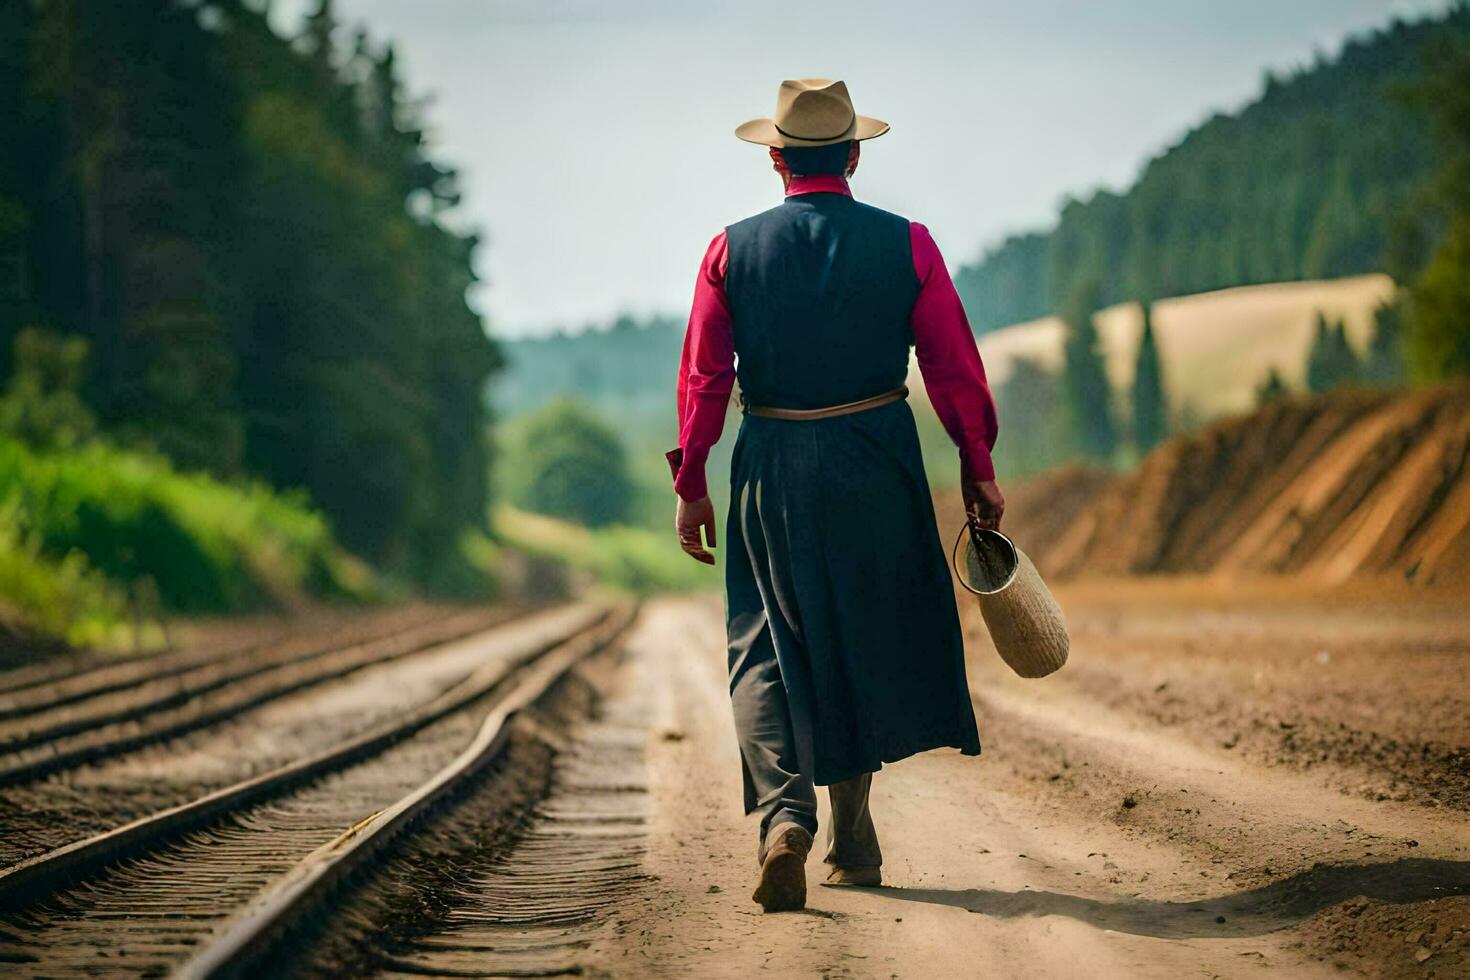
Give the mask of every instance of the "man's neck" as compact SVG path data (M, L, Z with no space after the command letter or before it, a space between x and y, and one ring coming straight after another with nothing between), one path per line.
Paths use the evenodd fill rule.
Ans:
M835 193L851 197L851 190L845 176L835 175L792 175L786 182L785 195L789 197L801 194L816 193Z

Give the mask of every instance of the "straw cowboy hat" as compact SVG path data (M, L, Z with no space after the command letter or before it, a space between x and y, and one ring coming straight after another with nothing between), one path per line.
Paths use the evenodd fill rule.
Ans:
M744 141L775 147L805 147L820 146L853 140L864 140L883 135L889 130L889 124L877 119L856 114L844 81L823 79L786 80L781 83L774 117L751 120L736 128L735 135Z

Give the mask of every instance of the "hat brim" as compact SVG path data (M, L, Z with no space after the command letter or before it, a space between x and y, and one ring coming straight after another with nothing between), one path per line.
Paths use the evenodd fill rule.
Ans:
M739 139L752 143L776 147L811 147L828 145L855 140L873 139L889 131L889 124L879 119L858 115L847 132L836 137L818 140L801 139L782 134L772 119L768 118L751 120L736 128L735 134Z

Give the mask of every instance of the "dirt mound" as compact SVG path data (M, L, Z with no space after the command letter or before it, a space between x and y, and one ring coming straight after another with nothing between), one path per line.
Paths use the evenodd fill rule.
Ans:
M1350 580L1415 591L1470 591L1470 385L1460 383L1409 393L1348 391L1317 398L1287 399L1164 444L1126 477L1083 466L1063 468L1011 487L1005 528L1035 560L1050 578L1166 574L1207 575L1228 580L1286 575L1308 586L1334 586ZM959 525L959 493L950 491L937 499L947 546Z

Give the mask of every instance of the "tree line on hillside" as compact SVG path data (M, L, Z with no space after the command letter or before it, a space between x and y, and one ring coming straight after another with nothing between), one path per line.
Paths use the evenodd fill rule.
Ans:
M1004 429L998 458L1009 476L1023 476L1078 458L1109 465L1145 455L1175 432L1188 430L1196 424L1187 404L1171 407L1165 390L1165 375L1150 302L1140 304L1141 325L1131 385L1120 394L1108 383L1096 320L1098 289L1085 288L1064 317L1065 334L1062 369L1053 372L1036 359L1021 357L1012 362L1010 374L995 390ZM1303 371L1305 393L1320 394L1345 386L1395 386L1406 380L1403 302L1389 302L1378 308L1369 344L1360 353L1349 340L1344 321L1319 313ZM1259 403L1291 395L1292 389L1277 369L1271 368L1256 390Z
M1370 36L1349 41L1334 61L1324 59L1286 79L1268 75L1260 99L1235 115L1216 115L1150 163L1128 192L1099 191L1087 200L1067 200L1054 230L1012 237L957 273L956 282L976 330L981 332L1065 310L1087 283L1100 283L1099 303L1109 305L1144 296L1175 296L1234 286L1382 271L1397 217L1413 206L1434 167L1434 143L1423 116L1398 95L1422 78L1427 53L1440 45L1470 36L1470 7L1458 5L1439 18L1411 24L1400 22Z
M361 32L345 44L330 0L320 0L296 37L282 37L269 25L263 4L241 0L33 0L0 5L0 376L12 375L12 348L23 331L86 348L80 394L109 442L158 450L183 468L306 490L332 520L346 546L381 566L424 580L466 526L483 526L488 464L482 391L499 358L466 298L476 238L449 229L444 214L458 202L455 173L432 159L419 120L423 108L406 94L391 46L376 46Z
M1398 385L1406 379L1407 371L1404 358L1403 302L1389 302L1375 310L1374 326L1367 348L1361 352L1355 349L1347 335L1344 319L1331 320L1321 312L1317 316L1314 335L1306 360L1304 375L1305 391L1314 394L1322 394L1340 387L1363 385L1382 387ZM1290 389L1276 369L1271 368L1257 390L1258 402L1265 402L1290 395Z
M577 331L558 330L548 336L500 341L509 369L496 385L492 402L498 411L510 415L538 408L566 393L575 393L579 399L594 405L612 404L624 412L642 407L665 413L672 392L684 336L684 320L668 315L635 316L624 312L607 324L590 324Z
M1439 27L1414 45L1420 66L1417 79L1397 92L1399 101L1422 114L1415 117L1429 148L1423 171L1388 213L1380 215L1374 264L1350 271L1365 271L1385 262L1402 287L1392 300L1377 310L1369 344L1360 352L1349 342L1344 323L1319 314L1304 370L1306 391L1316 394L1351 385L1388 385L1470 375L1470 28L1470 7L1457 4L1441 23L1410 28L1400 24L1378 37L1377 64L1397 65L1397 52L1421 31ZM1118 406L1107 383L1093 314L1120 289L1138 289L1146 296L1155 294L1148 279L1129 281L1126 269L1116 267L1109 288L1096 276L1079 280L1064 307L1064 368L1055 376L1039 363L1022 359L996 394L1009 429L1001 445L1002 459L1014 473L1032 472L1079 456L1109 463L1118 459L1121 448L1144 454L1174 428L1188 427L1187 404L1171 417L1163 392L1162 373L1149 303L1143 302L1143 326L1130 398ZM1374 62L1375 44L1361 41L1347 49L1336 68ZM1270 371L1257 390L1260 401L1286 396L1291 390L1277 370ZM1295 79L1293 87L1315 77ZM1348 235L1345 241L1367 241Z

